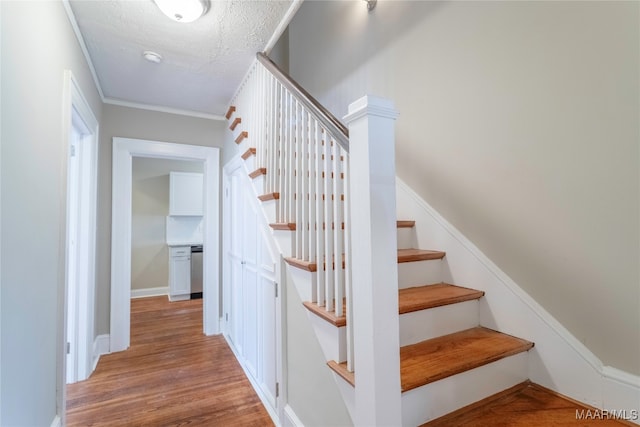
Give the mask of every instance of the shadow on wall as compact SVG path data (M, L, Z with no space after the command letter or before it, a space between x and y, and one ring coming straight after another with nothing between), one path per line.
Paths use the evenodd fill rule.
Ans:
M303 3L302 9L315 18L311 20L306 20L304 31L308 36L307 40L323 40L314 45L312 55L307 55L305 59L308 63L304 68L321 70L331 76L320 80L317 87L306 87L302 75L297 75L295 67L291 69L291 75L313 94L324 94L330 91L335 83L343 80L355 73L360 66L376 56L391 43L400 38L427 17L436 13L444 4L443 2L429 1L390 1L378 2L376 8L369 13L365 3L358 1L332 2L332 8L326 7L325 2L311 2ZM362 90L356 92L364 94L367 90L367 79L361 79L355 84L363 84ZM289 44L294 47L296 43L305 43L291 38ZM326 27L327 22L334 23L328 32ZM345 100L344 109L351 102L356 99ZM343 111L333 111L340 117ZM290 52L297 52L296 48L290 48ZM336 17L341 17L342 21L336 22ZM291 64L295 64L296 59L292 58ZM291 25L296 26L295 18Z

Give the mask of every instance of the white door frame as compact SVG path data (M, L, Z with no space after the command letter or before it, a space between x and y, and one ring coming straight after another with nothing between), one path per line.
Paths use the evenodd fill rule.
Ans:
M63 347L66 351L67 342L71 342L75 353L73 366L63 368L63 379L67 380L67 369L71 370L69 377L74 381L87 379L94 369L93 352L94 330L94 300L96 281L96 225L97 203L97 166L98 162L97 137L99 133L99 124L88 103L84 97L71 71L65 70L64 77L63 125L66 145L70 149L69 141L74 127L82 132L77 145L79 189L78 195L78 233L77 256L75 260L65 260L65 287ZM74 289L70 289L68 268L70 264L76 268L77 285ZM69 210L72 194L67 193L66 231L71 229ZM72 320L73 328L71 337L67 336L67 321ZM75 293L74 303L72 307L67 300L70 291ZM69 253L69 241L65 245L65 259ZM66 151L68 157L71 151Z
M203 280L203 330L205 335L219 334L219 223L219 183L220 179L219 162L219 148L115 137L113 142L112 209L111 285L110 352L126 350L130 344L131 257L132 181L132 157L139 157L196 161L203 161L204 187Z

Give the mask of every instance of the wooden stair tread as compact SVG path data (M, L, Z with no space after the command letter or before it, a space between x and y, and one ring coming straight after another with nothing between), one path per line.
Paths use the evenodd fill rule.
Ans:
M268 225L274 230L282 230L295 231L296 227L296 223L272 223Z
M457 286L445 283L413 287L399 290L399 314L403 314L426 309L478 299L485 295L482 291Z
M240 144L245 138L248 138L248 131L242 131L235 140L236 144Z
M233 131L237 126L237 125L241 123L241 119L240 117L236 117L231 124L229 128Z
M482 327L478 327L424 341L400 348L401 380L401 386L403 392L431 383L450 376L476 368L512 355L527 351L535 345L531 342Z
M232 114L236 111L236 107L234 106L230 106L226 114L225 113L225 117L228 121L229 120Z
M273 223L269 225L271 226L270 227L275 230L288 230L295 231L296 229L296 224L294 223ZM408 226L403 224L409 222L411 223L415 223L415 221L397 221L397 228L407 228ZM342 223L342 229L344 229L344 223Z
M266 168L259 168L249 174L250 179L254 179L262 175L266 175L267 171Z
M327 365L336 373L353 386L355 386L355 373L347 370L347 362L338 363L332 360L328 362L327 361Z
M346 326L346 316L336 316L334 311L327 311L324 306L319 306L318 304L311 302L304 302L303 304L308 310L337 327L342 327ZM343 313L346 313L346 300L343 300Z
M604 419L578 420L576 416L577 411L591 410L592 415L597 410L532 382L527 381L424 424L420 427L433 427L466 426L476 427L493 426L527 427L536 425L545 426L565 426L569 425L584 426L602 426L625 425L632 426L637 425L626 421L603 418Z
M398 220L397 223L397 227L400 228L413 228L415 225L415 221L411 220Z
M275 192L273 193L269 193L259 196L258 195L259 200L263 201L275 200L279 199L280 194Z
M290 257L283 258L288 264L301 269L311 272L317 272L317 263L305 260L301 260L296 258ZM345 264L344 253L342 256L342 268L345 269ZM325 262L323 265L326 271L326 268ZM332 267L336 267L332 263Z
M418 249L412 248L407 249L398 249L398 263L413 262L417 261L442 259L447 254L443 251L429 250Z
M445 256L445 252L440 251L413 249L398 249L397 263L441 259ZM317 271L317 263L306 260L301 260L291 257L285 258L285 260L288 264L312 272ZM260 200L270 200L261 198L266 196L260 196ZM343 256L343 269L344 267L344 254ZM279 193L273 193L277 195Z
M248 148L242 155L243 160L246 160L251 156L256 154L256 148L254 147L250 147L252 148Z

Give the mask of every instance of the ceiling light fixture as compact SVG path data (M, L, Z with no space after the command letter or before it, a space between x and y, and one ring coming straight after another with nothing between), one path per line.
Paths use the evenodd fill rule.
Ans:
M147 61L157 64L159 64L162 60L163 59L161 55L155 52L151 51L144 51L142 55Z
M365 0L367 4L367 8L370 13L373 9L375 9L377 2L377 0Z
M209 0L154 0L155 3L164 14L173 20L178 22L185 23L193 22L205 14L208 10L210 5Z

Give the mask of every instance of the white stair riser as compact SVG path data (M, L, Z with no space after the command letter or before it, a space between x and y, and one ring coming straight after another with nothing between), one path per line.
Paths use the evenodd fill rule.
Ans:
M256 156L254 155L250 155L245 161L244 160L246 169L249 173L252 171L256 170L257 168ZM240 146L239 151L243 153L247 150L246 149L242 150Z
M260 175L257 177L252 179L252 180L253 187L257 195L266 194L265 176L266 175Z
M276 223L276 214L277 200L266 200L268 201L261 202L261 205L268 225L269 224ZM259 193L261 194L255 193L260 195L265 193Z
M479 304L478 300L473 300L404 314L400 316L399 322L400 326L400 346L405 346L433 338L457 332L475 327L479 325Z
M424 261L398 263L398 287L401 289L423 285L427 284L440 283L442 282L442 273L444 262L441 260L428 260Z
M476 368L409 391L402 394L402 426L417 426L492 395L518 384L528 379L528 353L525 352Z
M355 388L349 383L337 374L332 370L331 371L334 376L335 381L340 391L343 398L345 404L350 415L352 420L355 419Z
M316 289L316 283L317 281L315 272L310 272L287 264L287 269L289 276L294 284L301 301L315 301Z
M287 230L272 230L273 235L276 241L276 244L285 258L292 256L292 250L293 244L294 232Z
M337 327L316 315L308 310L306 311L322 349L326 360L333 360L339 363L346 361L346 327Z
M406 249L413 248L417 247L417 239L416 235L415 228L397 228L397 245L398 249Z

